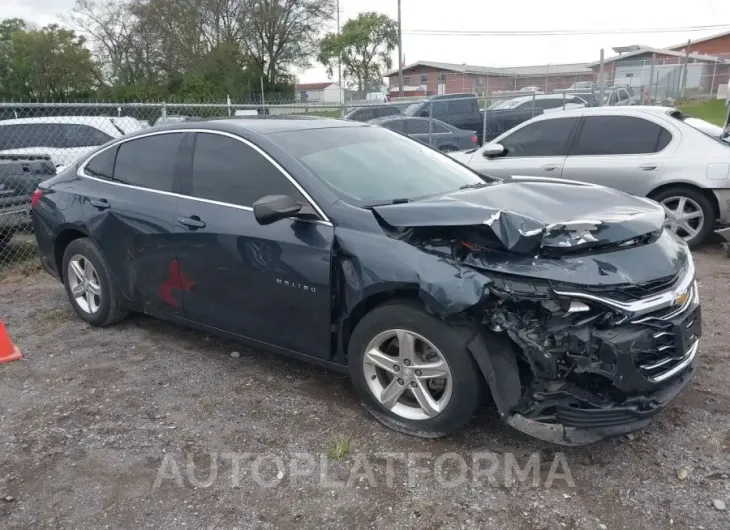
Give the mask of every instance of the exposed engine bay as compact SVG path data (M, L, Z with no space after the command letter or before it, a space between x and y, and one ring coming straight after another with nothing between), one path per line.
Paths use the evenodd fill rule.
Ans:
M482 330L469 346L488 381L497 407L507 423L526 433L558 444L579 445L643 428L693 377L701 327L701 314L691 255L683 243L662 228L663 216L660 205L641 199L626 208L626 197L618 197L624 206L615 209L611 204L602 209L578 196L590 187L566 186L578 208L598 212L594 219L559 222L556 211L539 211L542 223L523 211L507 212L475 199L471 194L459 201L449 198L376 208L375 214L387 234L429 254L440 256L443 270L420 270L421 296L432 309L446 319L468 318ZM502 186L512 203L530 205L535 191L529 182ZM495 200L495 186L490 189L490 200Z

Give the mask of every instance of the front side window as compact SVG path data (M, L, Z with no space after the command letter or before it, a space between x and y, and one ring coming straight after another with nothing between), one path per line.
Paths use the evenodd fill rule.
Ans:
M62 140L64 135L63 127L61 124L49 123L36 123L34 124L18 124L4 125L0 126L0 150L20 149L41 147L52 148L59 148L64 147Z
M303 134L297 131L270 134L269 138L276 142L330 188L334 193L347 202L361 206L390 203L395 200L417 200L424 197L444 194L458 190L464 186L482 185L486 180L447 156L420 143L382 128L366 127L349 127L345 128L327 128L310 130Z
M300 201L305 200L285 175L260 153L250 146L231 137L209 133L197 133L193 161L193 184L192 193L194 197L250 207L258 200L267 195L288 195Z
M569 139L573 130L577 124L579 118L560 118L534 122L525 126L499 141L506 150L505 157L530 157L563 156L567 155Z
M172 191L174 176L174 169L182 136L182 132L169 134L159 134L128 141L121 144L118 151L114 171L114 180L122 183L160 191Z
M646 119L628 116L590 116L585 118L571 155L608 155L656 153L665 148L671 140L671 133L659 125Z

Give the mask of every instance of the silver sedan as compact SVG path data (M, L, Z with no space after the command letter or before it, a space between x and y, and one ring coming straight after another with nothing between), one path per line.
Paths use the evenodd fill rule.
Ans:
M699 119L689 117L675 108L635 106L575 109L536 117L510 130L478 149L451 154L454 158L482 173L499 177L512 176L541 176L587 182L606 186L653 199L661 203L667 212L667 226L683 238L693 247L704 241L714 229L716 222L730 225L730 145L727 141L727 133L721 128Z

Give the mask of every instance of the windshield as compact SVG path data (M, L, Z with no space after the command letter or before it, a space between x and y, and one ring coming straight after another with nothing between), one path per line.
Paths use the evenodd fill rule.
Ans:
M422 107L424 103L420 102L419 103L415 103L408 105L402 113L406 115L413 116L415 116L419 111Z
M514 108L521 104L525 100L519 99L514 99L510 100L502 101L490 105L489 109L494 110L505 110Z
M345 201L360 206L390 203L397 200L413 200L455 191L463 187L484 184L484 179L447 156L417 141L383 128L369 127L338 127L278 133L270 136Z

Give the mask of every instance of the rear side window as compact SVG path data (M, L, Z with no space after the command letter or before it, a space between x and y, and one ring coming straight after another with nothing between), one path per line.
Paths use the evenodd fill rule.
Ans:
M456 114L470 114L473 110L473 104L474 100L471 98L460 98L449 101L449 109L451 113Z
M657 124L642 118L626 116L589 116L584 119L583 125L570 155L607 155L656 153L665 148L670 142L672 137L669 131Z
M198 133L196 137L195 151L193 161L193 197L250 207L258 200L267 195L288 195L300 201L306 201L283 173L260 153L245 143L223 135Z
M412 119L406 121L405 132L407 134L429 134L429 120L416 120ZM433 130L435 131L435 127Z
M392 120L384 122L382 126L391 130L400 132L404 132L404 126L405 120L395 119L397 120Z
M578 118L560 118L556 119L544 120L531 123L519 129L510 135L498 142L506 148L506 157L566 156L567 155L568 143L572 132L578 122Z
M160 191L172 191L174 176L174 169L178 153L178 149L182 138L182 133L172 133L170 134L160 134L129 141L120 145L116 159L114 174L114 180L122 183Z
M116 145L115 147L109 148L92 157L85 166L83 171L88 175L93 177L111 180L113 177L114 166L118 148Z
M95 146L103 144L112 139L112 136L100 130L90 126L78 124L68 124L62 126L65 132L64 147L78 147Z
M85 147L101 145L113 137L91 126L78 124L48 123L36 123L34 124L19 124L7 125L0 127L0 150L31 148L62 148Z

